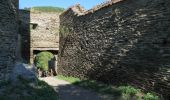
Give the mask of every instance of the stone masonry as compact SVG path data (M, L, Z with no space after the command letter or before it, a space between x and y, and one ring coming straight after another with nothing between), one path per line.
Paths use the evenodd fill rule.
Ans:
M16 55L15 57L16 53L17 35L18 31L18 13L17 15L18 9L18 0L1 0L0 3L0 81L9 79L9 75L11 72L14 66Z
M23 43L24 41L28 48L29 46L28 50L24 50L25 47L21 47L23 48L23 55L25 55L24 52L27 52L27 55L29 55L30 62L33 63L34 55L35 54L34 52L35 50L42 51L50 50L51 51L58 51L59 49L59 15L60 13L41 12L33 11L29 12L29 11L20 10L21 29L22 38L24 40L22 41ZM28 33L26 36L25 32ZM28 29L27 31L25 30ZM26 27L23 27L24 26ZM22 34L23 33L25 34ZM28 54L29 53L31 54Z
M60 34L59 67L58 71L62 74L69 76L73 76L81 78L81 79L88 78L116 85L117 84L127 84L135 86L147 91L153 91L160 94L170 98L170 0L113 0L97 6L87 11L78 5L71 7L63 13L60 17Z
M57 51L60 47L59 54L59 67L58 72L64 75L78 77L82 79L87 78L93 79L115 85L129 84L140 88L147 91L153 91L167 98L170 98L170 29L170 0L112 0L97 6L87 11L79 5L76 5L70 8L60 15L60 20L58 13L48 13L36 12L20 11L18 19L18 0L1 0L0 3L0 72L0 81L8 79L9 75L12 71L16 59L16 55L19 49L19 42L21 38L21 47L23 54L28 55L32 63L34 56L38 51L50 50L51 51ZM59 37L59 31L60 33L60 40ZM19 25L19 31L17 30Z

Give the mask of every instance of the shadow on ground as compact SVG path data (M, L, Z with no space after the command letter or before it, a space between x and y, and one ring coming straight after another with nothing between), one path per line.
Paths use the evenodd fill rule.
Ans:
M88 90L78 87L71 85L62 85L54 87L55 89L59 94L60 99L63 100L103 100L101 97L94 92Z
M12 83L7 81L1 82L0 83L0 89L1 87L0 94L0 100L59 100L58 95L48 84L42 81L36 80L38 81L30 81L20 78L18 82Z
M117 100L115 99L114 99L113 95L99 94L92 90L93 89L86 88L82 88L78 86L76 86L74 85L78 83L72 84L71 84L65 81L57 79L53 77L49 77L45 78L41 78L40 80L42 80L46 82L51 86L55 89L54 90L58 93L60 99L63 100Z

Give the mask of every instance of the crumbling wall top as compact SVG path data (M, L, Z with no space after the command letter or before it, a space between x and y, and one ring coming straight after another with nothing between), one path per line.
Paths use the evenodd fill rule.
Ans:
M122 1L126 1L124 0L110 0L108 1L107 1L95 6L91 9L87 10L81 6L79 5L81 4L77 4L68 8L68 9L61 14L62 15L63 15L71 11L73 11L74 15L80 16L92 13L105 7L107 7L120 2Z

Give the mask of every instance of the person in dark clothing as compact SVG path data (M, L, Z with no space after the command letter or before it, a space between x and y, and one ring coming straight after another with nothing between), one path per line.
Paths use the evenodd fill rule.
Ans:
M56 66L56 61L55 57L51 59L48 63L49 68L49 72L50 76L56 76L57 74L55 70Z

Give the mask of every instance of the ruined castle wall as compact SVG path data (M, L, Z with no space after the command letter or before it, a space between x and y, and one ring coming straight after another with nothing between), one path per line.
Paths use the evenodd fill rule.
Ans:
M0 80L5 80L9 78L9 75L12 70L13 66L14 68L16 49L17 38L18 28L18 19L17 14L18 4L18 0L1 0L0 3Z
M35 13L34 12L30 14L30 19L31 19L30 23L33 25L30 26L31 34L31 48L42 47L51 47L55 48L55 47L57 48L58 47L59 37L59 13L44 13L39 12ZM34 30L33 26L34 28L33 24L37 24L37 26Z
M22 50L23 58L26 58L28 61L31 60L30 62L33 63L33 51L36 50L41 50L39 51L48 50L58 50L59 48L59 15L60 13L41 12L35 11L30 11L20 10L20 15L19 15L21 22L20 28L20 32L22 36Z
M30 62L33 63L33 59L34 55L33 57L34 52L32 51L37 50L43 51L45 50L49 50L58 51L59 47L59 15L61 14L57 13L50 13L46 12L48 13L40 12L31 12L30 15L31 22L30 27L30 45L31 49L30 56ZM33 25L37 24L37 26L36 27Z
M106 5L101 7L101 9L98 5L97 10L93 9L88 11L82 11L78 10L79 6L71 7L60 16L60 40L59 63L59 73L65 75L79 77L82 79L87 78L94 79L108 83L115 84L129 84L143 89L144 90L151 90L164 95L165 96L170 96L170 57L170 0L124 0L124 1L112 4L112 3Z

